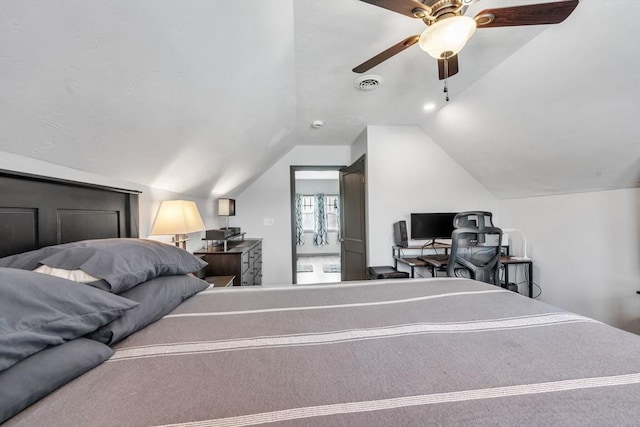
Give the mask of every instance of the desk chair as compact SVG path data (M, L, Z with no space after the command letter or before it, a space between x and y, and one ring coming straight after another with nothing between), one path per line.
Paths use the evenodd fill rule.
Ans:
M482 229L474 227L460 228L455 229L452 234L452 245L447 266L447 277L464 277L500 286L499 278L502 231L498 228L485 225Z
M454 228L477 228L482 230L486 227L494 227L492 220L492 213L485 211L467 211L458 213L454 218Z

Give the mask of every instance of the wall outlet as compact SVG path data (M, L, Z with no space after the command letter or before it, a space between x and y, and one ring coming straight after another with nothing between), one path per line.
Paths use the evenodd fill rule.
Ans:
M263 225L266 226L273 226L275 225L275 221L274 218L263 218Z

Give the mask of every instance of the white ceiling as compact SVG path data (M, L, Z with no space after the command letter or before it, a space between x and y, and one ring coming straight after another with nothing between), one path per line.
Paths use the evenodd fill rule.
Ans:
M640 171L640 3L636 0L582 0L573 14L562 25L479 29L460 55L460 73L449 80L451 102L446 104L435 62L415 46L369 71L385 78L382 87L369 93L355 90L351 68L405 38L424 29L423 23L356 0L322 0L82 1L60 0L38 1L0 0L0 149L99 174L194 195L237 194L296 144L350 145L367 125L418 125L493 193L502 198L639 186ZM481 9L547 1L481 0L466 13L472 16ZM326 122L320 130L310 127L314 119ZM425 103L436 103L436 109L428 113L422 108Z

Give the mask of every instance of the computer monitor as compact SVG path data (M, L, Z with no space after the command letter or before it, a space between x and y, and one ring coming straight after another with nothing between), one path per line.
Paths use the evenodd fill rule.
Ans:
M453 222L454 218L457 213L411 213L411 240L418 240L450 239L454 229Z

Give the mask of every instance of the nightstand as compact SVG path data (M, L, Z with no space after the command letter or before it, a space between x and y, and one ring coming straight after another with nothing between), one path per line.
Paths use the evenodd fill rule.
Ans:
M210 288L225 287L229 287L233 286L233 281L235 278L235 276L207 276L202 279L211 284Z

